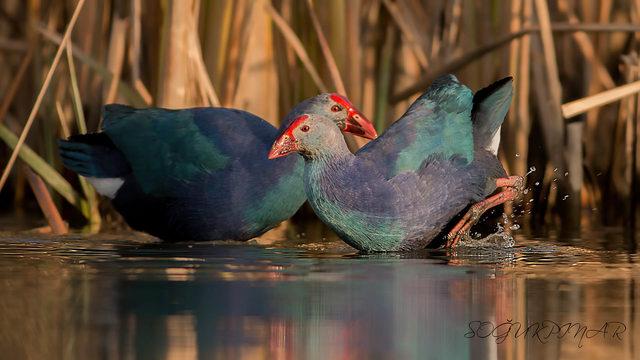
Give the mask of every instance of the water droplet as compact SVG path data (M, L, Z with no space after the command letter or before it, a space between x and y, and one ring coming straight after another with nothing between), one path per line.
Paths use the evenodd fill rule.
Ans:
M535 181L535 186L539 186L540 184L540 183L538 180L536 183Z
M562 197L562 201L563 201L569 198L571 196L569 195L565 195Z
M553 182L557 182L558 180L559 179L555 178L554 177Z
M529 190L528 188L523 190L523 194L526 194L524 195L528 194Z
M518 157L520 157L520 155L521 154L517 153L515 155L516 159Z
M536 170L535 166L531 166L529 169L529 171L524 175L527 176L532 173L536 171Z
M529 201L531 204L534 200L535 199L530 199Z
M569 175L569 172L565 172L564 175L565 177Z
M514 225L510 226L510 229L514 231L520 229L520 225L516 224L512 224Z
M554 168L553 172L557 172L558 170L558 168Z

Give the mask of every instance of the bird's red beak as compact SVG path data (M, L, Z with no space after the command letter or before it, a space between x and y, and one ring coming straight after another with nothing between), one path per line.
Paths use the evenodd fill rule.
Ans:
M293 133L293 130L297 127L305 120L308 118L308 115L302 115L294 120L288 128L276 139L271 148L268 155L268 159L274 159L285 156L291 153L299 150L298 142L297 142Z
M330 95L332 100L340 104L347 109L347 117L345 123L344 128L341 128L342 131L369 139L375 139L378 135L372 123L343 96L334 93Z

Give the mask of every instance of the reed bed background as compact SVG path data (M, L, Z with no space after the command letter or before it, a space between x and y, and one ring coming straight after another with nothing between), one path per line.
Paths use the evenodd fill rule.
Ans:
M95 232L115 222L114 215L86 182L61 167L55 139L99 129L102 104L117 102L142 107L226 106L249 110L276 125L294 104L319 92L336 91L346 95L382 130L399 117L436 76L451 72L475 91L502 77L514 75L516 91L508 117L502 129L501 157L509 173L527 175L528 191L520 207L533 225L558 224L571 231L593 223L634 226L637 191L638 115L640 76L638 53L640 34L640 1L586 0L443 1L425 0L130 0L70 0L66 1L4 0L0 4L0 209L7 214L43 215L49 225L45 230L60 233L68 232L68 224ZM352 148L363 144L360 140L349 138Z

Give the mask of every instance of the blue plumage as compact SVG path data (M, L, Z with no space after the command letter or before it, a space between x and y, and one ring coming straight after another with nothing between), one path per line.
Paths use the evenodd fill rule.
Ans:
M316 214L348 243L358 249L366 251L404 251L424 248L438 235L452 218L471 204L480 201L496 189L496 179L503 177L505 173L499 161L483 139L476 139L474 134L489 134L498 128L504 118L504 112L490 110L491 106L502 107L511 98L511 81L507 80L491 86L477 98L477 103L490 102L472 117L473 95L451 75L438 79L389 130L354 155L349 152L339 133L330 126L330 122L314 114L302 115L288 128L274 144L271 151L272 158L283 156L292 151L297 151L305 157L305 191ZM296 144L287 151L280 150L281 144ZM493 116L503 116L497 121Z
M269 162L267 155L271 142L277 137L278 129L256 116L241 110L221 108L199 108L172 110L156 108L136 109L121 105L109 105L105 107L102 133L75 136L59 143L64 165L90 179L99 192L111 197L116 209L134 229L145 231L166 240L217 240L226 239L245 240L258 236L294 214L306 199L302 181L303 167L301 159L292 157ZM332 94L322 94L293 109L294 114L301 111L324 112L338 126L349 124L368 136L376 136L365 117L359 117L357 122L352 117L357 111L337 105L331 98Z

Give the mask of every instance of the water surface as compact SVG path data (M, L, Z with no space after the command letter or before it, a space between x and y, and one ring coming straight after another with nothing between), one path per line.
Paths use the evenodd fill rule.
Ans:
M359 254L339 241L295 242L261 245L254 243L161 244L132 235L54 237L21 233L0 235L0 353L2 358L63 359L146 359L233 358L262 359L377 359L482 359L487 358L534 359L632 359L640 357L635 345L640 339L637 322L638 258L618 231L602 231L560 241L553 236L538 239L517 237L515 248L473 248L450 253L436 251L407 254Z

